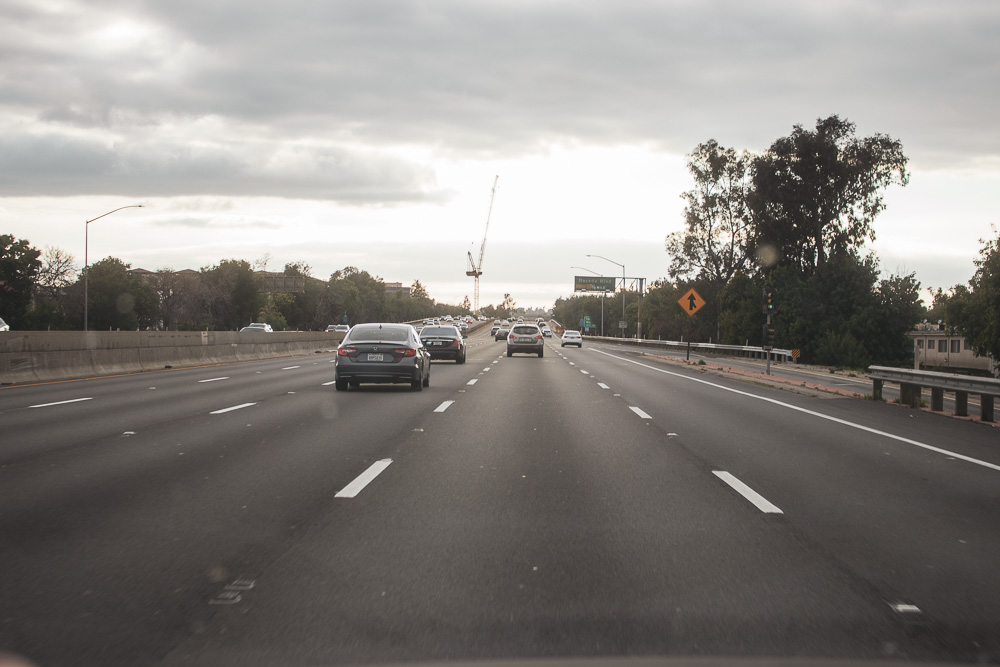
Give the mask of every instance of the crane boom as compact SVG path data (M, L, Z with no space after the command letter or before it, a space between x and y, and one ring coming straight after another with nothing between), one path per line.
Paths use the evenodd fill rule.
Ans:
M470 270L466 271L466 275L474 278L475 285L474 292L474 307L477 317L479 314L479 280L482 273L482 268L485 252L486 241L499 175L496 175L491 191L491 197L483 239L481 244L478 264L474 260L471 251L467 252L470 266Z

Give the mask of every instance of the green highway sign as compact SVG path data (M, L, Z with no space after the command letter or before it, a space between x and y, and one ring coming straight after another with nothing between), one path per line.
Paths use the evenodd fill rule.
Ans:
M614 292L616 288L616 277L590 276L574 276L574 292Z

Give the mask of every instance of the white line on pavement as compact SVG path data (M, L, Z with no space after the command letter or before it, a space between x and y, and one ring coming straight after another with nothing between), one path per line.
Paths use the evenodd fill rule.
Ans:
M290 366L292 367L287 367L280 369L283 370L290 370L300 368L300 366Z
M473 385L477 383L478 379L474 378L467 382L467 385Z
M604 383L598 383L598 386L603 389L606 389L604 390L610 389L610 387Z
M585 375L589 375L589 372L585 370L581 369L580 368L580 372Z
M483 369L483 372L487 372L491 370L491 367L487 367Z
M644 419L652 419L651 415L648 414L639 408L634 406L629 406L632 411L640 417Z
M373 480L392 463L392 459L384 459L375 462L369 468L336 494L335 497L342 498L354 498Z
M335 380L333 381L331 381L323 383L322 384L321 386L329 386L335 384Z
M455 401L450 400L442 402L437 408L433 411L437 413L443 412L449 408Z
M658 368L599 350L594 350L598 353L652 370L679 378L703 384L754 399L759 400L836 423L908 444L995 470L1000 471L1000 465L987 462L890 433L787 403L769 397L761 396L701 379Z
M206 379L198 381L200 383L205 383L224 380L230 379L227 377L220 377L216 378Z
M256 405L256 403L246 403L211 412L210 414L220 414L244 408Z
M92 396L87 398L81 398L62 401L50 403L27 406L30 408L39 408L72 403L92 400Z
M783 514L782 510L771 503L730 473L723 471L713 471L714 476L715 475L753 504L761 511L765 513L772 513Z

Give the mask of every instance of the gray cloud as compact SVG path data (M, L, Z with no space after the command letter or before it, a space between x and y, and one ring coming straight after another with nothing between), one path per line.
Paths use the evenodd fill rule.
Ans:
M860 133L884 132L902 140L907 153L922 167L966 165L1000 156L1000 133L995 124L1000 60L1000 5L992 1L832 2L507 2L311 1L149 1L145 3L79 2L60 12L45 12L26 2L0 8L0 62L4 62L4 116L35 121L7 123L0 146L0 175L9 194L265 194L358 203L440 200L430 169L386 154L353 150L351 146L419 145L456 156L521 156L553 143L641 143L683 153L710 137L739 148L760 149L798 124L835 112L856 122Z
M217 195L261 195L330 200L356 204L437 201L445 196L436 186L431 170L386 154L329 147L256 142L244 143L229 141L206 145L202 142L117 142L105 137L81 137L76 135L49 132L0 137L0 178L6 196L102 194L118 194L136 196Z

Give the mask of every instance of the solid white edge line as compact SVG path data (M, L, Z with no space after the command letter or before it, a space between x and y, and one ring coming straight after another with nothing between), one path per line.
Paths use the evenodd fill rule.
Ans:
M610 354L600 350L594 350L601 354L655 371L683 379L703 384L747 397L766 402L853 428L891 439L998 471L1000 471L1000 465L987 462L890 433L811 410L790 404L771 398L757 395L697 378L658 368L629 359Z
M37 408L53 406L66 404L92 400L92 397L83 398L73 399L50 403L42 404L27 406L30 408Z
M334 497L343 498L354 498L373 480L392 463L392 459L384 459L375 462L364 472L337 493Z
M205 383L224 380L230 379L227 377L220 377L216 378L206 379L198 381L198 383Z
M765 513L770 513L783 514L782 510L768 501L740 480L731 474L725 471L713 471L714 476L715 475L753 504L761 511Z
M629 406L630 410L632 410L635 414L644 419L652 419L651 415L648 414L639 408L634 406Z
M442 402L437 408L435 408L434 412L437 413L443 412L449 408L455 401L451 400Z
M208 414L221 414L232 411L256 405L256 403L246 403L211 412Z

